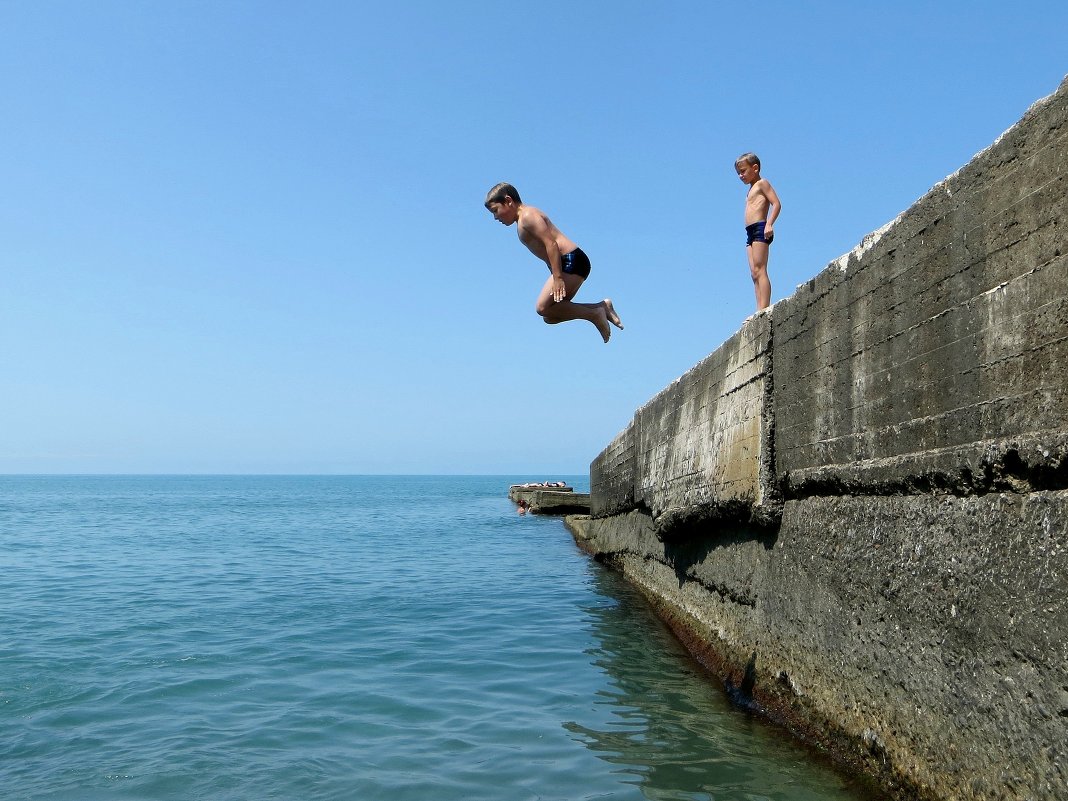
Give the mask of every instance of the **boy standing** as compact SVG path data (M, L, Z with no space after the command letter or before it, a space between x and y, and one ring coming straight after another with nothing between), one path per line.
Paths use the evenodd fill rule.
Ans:
M594 324L606 344L612 335L609 323L622 330L623 326L615 311L611 300L607 298L598 303L576 303L571 301L590 272L590 261L581 249L558 229L543 212L532 206L522 203L517 191L511 184L499 183L487 193L485 205L495 219L507 226L518 223L518 238L535 256L546 263L551 273L540 293L536 305L536 311L549 325L577 319L586 320Z
M769 182L760 175L761 162L754 153L745 153L736 160L735 167L740 178L749 188L746 201L745 214L748 259L756 296L757 310L762 310L770 306L771 286L767 271L770 245L774 239L773 225L781 210L781 203L777 194Z

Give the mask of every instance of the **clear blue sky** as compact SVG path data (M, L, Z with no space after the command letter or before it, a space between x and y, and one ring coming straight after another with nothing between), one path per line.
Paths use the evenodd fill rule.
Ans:
M0 4L0 273L0 473L512 473L541 477L581 472L647 400L719 345L753 311L741 220L744 192L731 163L742 150L756 150L784 203L770 264L774 300L781 299L985 148L1068 73L1068 4L1062 2L726 3L553 0L542 2L204 2L4 0ZM481 206L486 190L500 179L512 182L590 254L594 271L578 299L613 298L626 326L607 346L587 323L545 326L532 308L547 271Z

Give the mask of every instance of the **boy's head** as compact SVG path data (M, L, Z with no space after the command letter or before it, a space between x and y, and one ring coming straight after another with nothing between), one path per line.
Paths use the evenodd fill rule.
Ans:
M522 203L518 191L510 183L502 182L494 186L487 194L485 202L487 209L491 203L503 203L508 196L518 205Z
M750 185L760 178L760 171L761 165L760 160L755 153L749 152L738 157L735 162L735 168L741 180L745 183Z
M736 168L746 165L750 165L755 166L759 171L761 164L759 157L755 153L747 152L738 157L735 162Z
M493 187L487 194L485 206L493 215L496 220L506 225L510 225L515 222L518 216L518 206L522 204L518 192L512 185L502 182Z

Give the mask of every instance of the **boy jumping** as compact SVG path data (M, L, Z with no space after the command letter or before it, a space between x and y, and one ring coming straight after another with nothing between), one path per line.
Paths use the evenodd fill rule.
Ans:
M487 193L485 205L496 220L507 226L518 223L518 238L535 256L546 263L551 273L540 293L536 305L536 312L550 325L577 319L586 320L594 324L606 344L612 335L609 323L623 330L622 322L615 311L611 300L607 298L598 303L574 303L572 299L590 273L590 261L584 252L558 229L541 210L522 202L516 189L508 183L499 183Z
M760 176L761 162L754 153L745 153L736 160L735 168L742 182L749 186L745 208L745 217L748 261L754 286L758 311L768 308L771 298L771 286L767 271L770 245L774 239L773 225L781 210L781 203L777 194L769 182Z

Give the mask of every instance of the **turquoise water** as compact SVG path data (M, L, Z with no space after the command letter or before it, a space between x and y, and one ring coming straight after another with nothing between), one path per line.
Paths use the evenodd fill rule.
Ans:
M579 553L559 519L516 515L507 495L508 477L0 477L0 785L5 799L232 799L355 800L694 799L829 800L862 798L837 775L771 729L731 706L622 579Z

